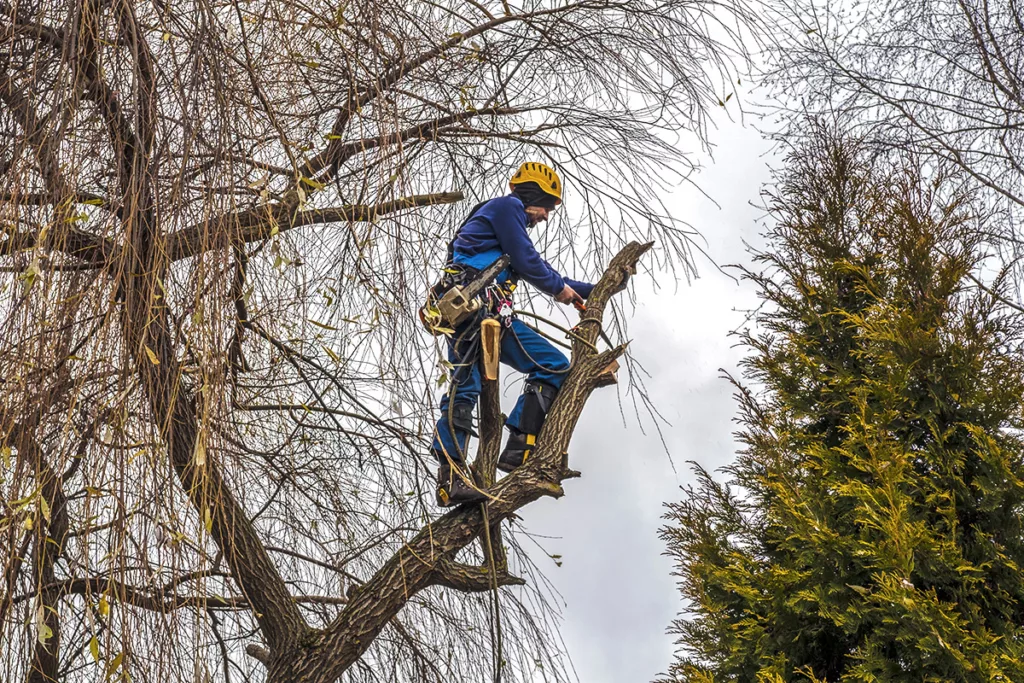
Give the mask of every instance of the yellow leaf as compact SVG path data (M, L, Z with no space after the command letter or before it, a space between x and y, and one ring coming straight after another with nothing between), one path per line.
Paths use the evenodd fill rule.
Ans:
M103 204L103 200L99 198L91 198L93 199L88 199L81 202L82 204L94 206L100 206Z
M40 510L42 515L45 520L49 523L51 519L51 512L50 507L44 496L40 496Z
M341 361L340 356L335 352L327 346L322 346L332 360L336 363L340 363Z
M99 645L98 640L94 635L89 642L89 650L95 662L100 662L99 649Z
M193 456L194 456L194 460L197 466L204 466L206 462L206 456L205 439L201 432L196 438Z
M11 468L11 460L12 450L9 446L5 446L2 448L0 448L0 457L2 457L3 464L5 468Z
M99 614L104 617L108 615L110 610L109 603L107 600L105 595L102 595L99 600L98 607Z
M23 529L27 531L31 531L34 526L34 520L31 516L27 516L24 520L22 524Z
M36 623L38 641L41 645L46 646L48 640L53 637L53 631L45 622L45 607L40 599L37 607L35 619Z
M124 653L120 652L114 659L110 661L107 667L106 672L106 678L109 679L118 668L120 668L123 658Z
M148 345L144 347L148 357L152 364L159 365L160 363L159 359L154 351L153 351Z
M162 39L164 42L168 42L171 38L171 34L168 32L164 32L162 35Z
M207 532L212 534L213 522L212 517L209 508L204 508L204 524Z
M314 189L320 190L324 188L324 184L315 180L308 178L302 175L300 178L301 181L309 186Z

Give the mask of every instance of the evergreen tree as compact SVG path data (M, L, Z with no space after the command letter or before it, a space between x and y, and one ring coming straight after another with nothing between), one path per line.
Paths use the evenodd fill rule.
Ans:
M742 367L747 386L737 383L743 448L721 484L697 466L698 481L682 503L670 505L663 537L676 564L687 611L672 627L681 650L667 680L698 683L812 681L1024 681L1024 502L1022 422L1023 373L1021 316L1000 304L999 284L981 290L972 272L979 267L978 239L986 219L982 210L949 179L917 170L879 171L849 142L821 132L790 158L768 202L774 220L765 252L755 254L758 271L746 273L759 287L764 304L757 318L762 333L742 336L751 353Z

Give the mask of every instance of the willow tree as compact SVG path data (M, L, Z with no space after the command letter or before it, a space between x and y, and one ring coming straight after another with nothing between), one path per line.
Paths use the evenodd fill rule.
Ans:
M0 5L0 438L0 568L0 667L6 680L337 680L481 680L493 672L508 680L564 680L567 670L545 591L503 520L539 496L561 496L567 443L597 375L624 347L595 350L606 303L648 247L631 240L658 241L662 261L689 268L686 232L660 210L661 178L683 177L689 166L672 141L682 129L703 140L706 112L731 78L746 15L742 4L678 0L395 2L391 0L172 2L1 0ZM481 509L458 509L439 518L422 491L435 383L447 370L413 314L466 207L457 202L501 192L511 168L528 157L558 165L577 211L545 232L546 252L563 266L603 276L574 346L574 371L553 410L534 463L493 487L487 535ZM498 432L495 386L490 388L478 470L492 484Z
M708 683L715 681L1012 681L1024 678L1024 582L1020 571L1024 558L1024 424L1024 328L1020 314L975 284L982 257L977 246L988 228L986 210L954 179L909 165L894 171L876 167L852 144L819 132L792 154L770 203L775 224L750 276L762 291L758 333L743 338L751 353L743 365L750 388L738 385L742 449L722 483L698 469L699 483L671 511L663 535L677 564L687 612L673 625L681 650L669 680Z
M825 2L818 0L783 0L776 5L788 28L777 33L778 47L768 60L770 76L788 99L787 107L793 110L791 133L799 136L805 113L841 112L850 131L854 129L880 154L919 154L957 167L982 190L981 200L1006 207L1019 218L1000 225L1004 232L992 236L1020 249L1019 219L1024 205L1024 6L1012 0L895 0L883 3Z

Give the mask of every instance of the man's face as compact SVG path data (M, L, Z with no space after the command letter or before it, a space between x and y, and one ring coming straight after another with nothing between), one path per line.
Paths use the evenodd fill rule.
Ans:
M528 217L530 226L532 227L541 222L545 222L553 210L550 210L543 207L535 206L525 207L525 211Z

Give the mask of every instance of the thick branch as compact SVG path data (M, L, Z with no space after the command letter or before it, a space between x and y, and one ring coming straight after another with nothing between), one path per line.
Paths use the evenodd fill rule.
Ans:
M375 138L365 138L347 142L334 141L318 156L307 162L308 172L313 175L323 170L328 163L335 167L357 154L402 143L412 139L434 139L441 131L481 116L511 116L523 110L499 107L489 107L481 109L461 112L417 123L402 130ZM324 181L331 180L328 176L320 179Z
M43 592L61 595L80 595L87 596L106 595L109 601L156 612L165 613L181 608L247 610L253 608L244 597L226 597L215 595L165 595L153 593L148 589L134 586L106 577L90 577L56 581L39 587ZM296 603L340 605L347 604L348 598L344 596L296 595L294 599ZM13 597L11 604L17 604L31 599L36 595L35 591Z
M209 235L225 234L230 235L239 243L248 243L269 239L275 227L281 232L312 224L371 221L381 216L409 208L458 202L464 199L462 191L421 195L416 195L372 205L353 205L301 211L295 211L287 204L276 204L219 216L208 222L188 227L174 233L168 237L168 250L171 262L194 256L215 247L228 245L211 245L206 242Z

